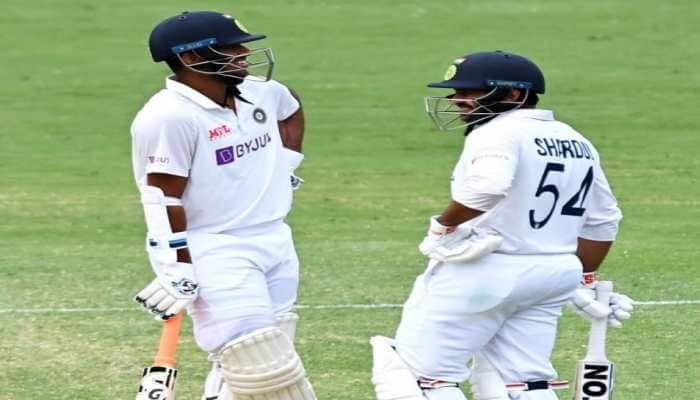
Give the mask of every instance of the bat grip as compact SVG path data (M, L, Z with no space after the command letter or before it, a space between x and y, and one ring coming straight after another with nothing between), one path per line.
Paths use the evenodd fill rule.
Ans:
M181 325L184 311L181 312L164 322L159 344L158 351L154 359L154 365L159 366L174 367L176 363L176 355L178 347Z
M607 358L605 348L608 323L608 317L597 319L592 320L590 335L589 338L587 359L591 361L607 361ZM609 281L599 281L596 285L596 300L601 303L607 306L609 305L610 297L613 290L613 283Z

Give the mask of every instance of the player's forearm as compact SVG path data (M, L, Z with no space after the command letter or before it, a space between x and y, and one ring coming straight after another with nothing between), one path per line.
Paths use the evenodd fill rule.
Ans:
M185 232L187 227L186 222L186 215L183 206L168 206L167 209L168 215L170 222L171 228L173 232ZM191 263L191 259L188 248L185 248L177 250L177 261L182 262Z
M469 220L477 217L483 213L483 211L478 210L467 207L455 201L451 201L451 202L442 214L437 221L446 226L457 226Z
M584 272L592 272L597 270L605 258L613 243L612 241L596 241L582 238L578 238L578 247L576 253L577 257L581 260Z
M285 120L278 122L279 128L283 143L285 147L298 152L302 152L302 147L305 125L304 114L301 106L294 114Z
M187 184L187 178L173 175L157 173L152 173L147 175L147 184L161 189L165 195L170 197L181 198ZM172 233L183 232L187 230L186 214L184 208L180 205L167 206L167 212ZM177 250L177 261L182 262L191 263L191 259L188 248Z

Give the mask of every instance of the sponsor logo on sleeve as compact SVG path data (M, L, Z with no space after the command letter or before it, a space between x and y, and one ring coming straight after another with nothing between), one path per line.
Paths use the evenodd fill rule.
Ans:
M147 159L150 164L154 164L158 163L159 164L168 164L169 162L169 157L161 156L147 156Z

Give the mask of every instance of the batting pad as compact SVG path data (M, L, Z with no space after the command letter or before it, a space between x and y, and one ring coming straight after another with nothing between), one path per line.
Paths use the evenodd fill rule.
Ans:
M372 384L374 383L377 400L425 400L421 390L418 386L417 379L400 357L393 347L393 340L389 338L381 336L375 336L370 339L373 353Z
M295 339L296 327L299 317L296 313L290 312L281 314L275 315L275 324L285 333L292 343L293 343Z
M524 392L520 392L519 400L559 400L559 397L555 394L554 390L548 389L550 390L537 390Z
M289 338L277 326L258 330L229 342L219 353L219 361L226 384L237 400L317 400L312 388L305 376L304 367Z
M474 363L472 367L472 373L470 378L471 388L475 400L509 400L510 398L506 389L506 385L499 373L487 359L479 354L474 355Z

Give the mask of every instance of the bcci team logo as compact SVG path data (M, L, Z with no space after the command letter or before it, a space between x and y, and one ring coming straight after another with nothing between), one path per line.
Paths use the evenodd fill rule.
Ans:
M466 60L465 58L458 58L453 61L453 64L448 67L446 71L444 76L444 80L449 80L453 78L456 75L457 71L457 66Z
M242 31L245 33L249 33L248 29L245 26L232 16L227 14L223 14L223 17L227 19L232 20L237 27Z
M450 65L446 71L444 76L444 80L449 80L453 78L456 74L457 70L457 67L454 65Z
M248 29L241 23L237 20L234 19L234 21L237 27L242 31L246 33L249 33Z
M266 121L267 116L266 115L264 111L260 108L255 108L252 114L254 120L259 123L263 125Z

